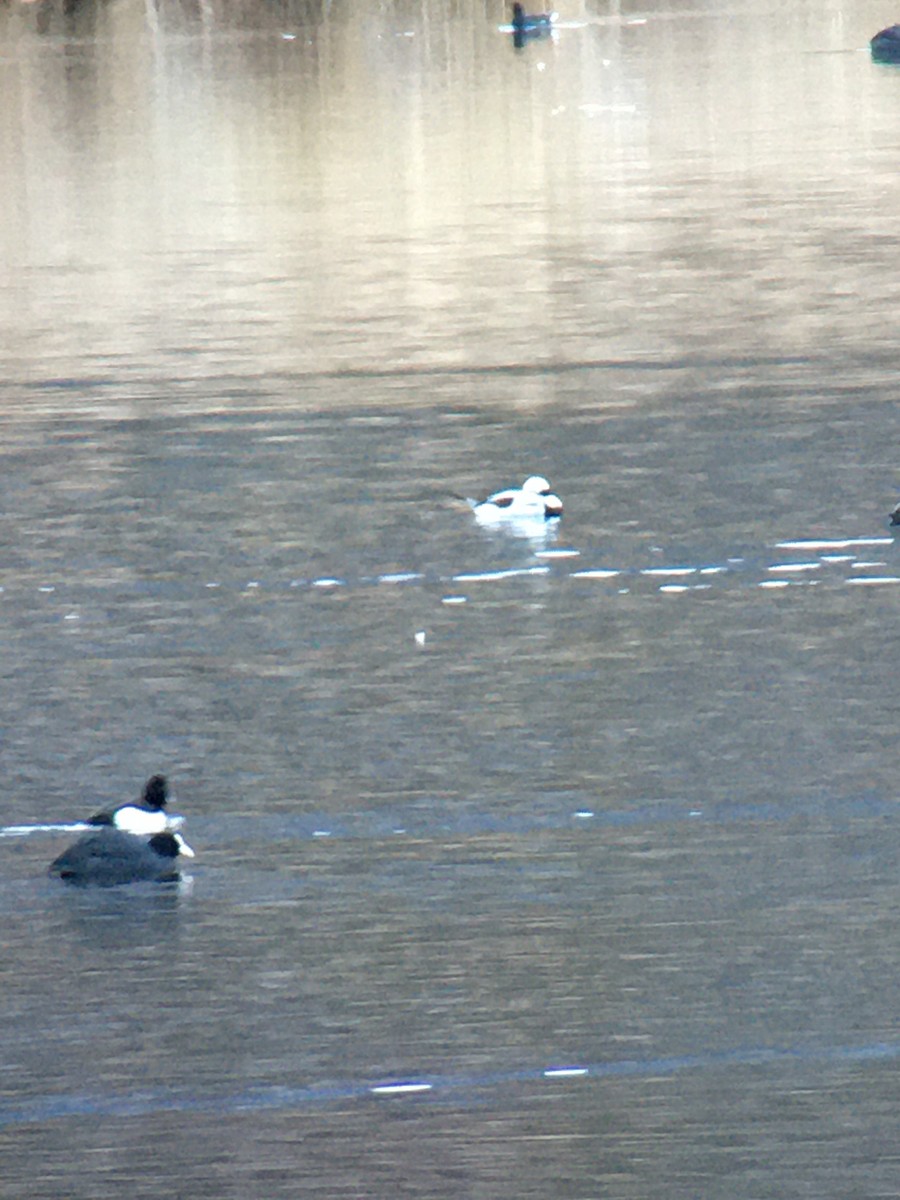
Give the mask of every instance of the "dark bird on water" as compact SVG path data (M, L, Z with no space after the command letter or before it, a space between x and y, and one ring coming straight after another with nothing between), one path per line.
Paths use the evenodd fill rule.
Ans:
M527 14L519 0L513 3L512 29L514 33L523 36L529 35L538 36L550 33L557 13Z
M886 62L900 63L900 24L883 29L870 40L870 50L872 58L877 61Z
M93 826L112 826L120 830L135 834L151 834L179 828L184 820L179 816L169 816L165 811L168 799L168 787L166 777L154 774L146 783L139 801L132 801L99 811L87 819L86 823Z
M193 857L194 853L179 834L168 831L154 834L148 838L121 831L110 824L84 834L55 859L49 869L49 874L73 885L111 887L140 882L173 882L179 879L178 861L180 857Z

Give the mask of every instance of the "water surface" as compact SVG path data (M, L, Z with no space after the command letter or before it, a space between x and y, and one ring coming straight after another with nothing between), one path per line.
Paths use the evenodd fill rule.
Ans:
M896 282L887 230L897 215L897 71L872 64L864 47L880 23L861 5L565 11L559 37L513 50L497 8L181 8L123 3L0 8L1 616L2 620L0 908L3 914L0 1152L9 1196L392 1196L831 1197L890 1194L897 1089L895 756L898 551L886 519L897 500ZM44 876L70 834L52 829L135 792L154 771L170 775L197 857L182 888L66 891ZM533 541L479 531L458 495L478 495L536 471L547 475L567 505L558 534Z

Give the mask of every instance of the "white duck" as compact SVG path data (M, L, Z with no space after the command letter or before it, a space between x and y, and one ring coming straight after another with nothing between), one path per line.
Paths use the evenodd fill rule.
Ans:
M549 482L542 476L532 476L527 478L520 488L509 488L494 493L481 502L468 500L478 524L489 526L513 525L521 523L536 523L559 519L564 509L561 499L551 491Z

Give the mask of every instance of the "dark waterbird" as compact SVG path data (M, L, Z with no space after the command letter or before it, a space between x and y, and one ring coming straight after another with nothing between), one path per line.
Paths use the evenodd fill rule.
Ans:
M108 825L84 834L53 861L49 869L49 874L73 885L84 886L111 887L140 882L172 882L179 880L178 860L181 856L193 857L193 852L180 835L170 832L157 833L148 838L125 832Z
M513 33L521 37L530 36L542 36L550 33L556 17L556 13L526 14L522 4L516 0L512 7L513 11L512 22Z
M890 518L890 522L892 526L900 526L900 505L898 505L892 513Z
M900 24L883 29L870 40L870 49L872 58L877 61L886 62L900 63Z
M139 801L133 801L100 811L87 819L86 824L100 827L111 826L129 833L147 835L177 828L182 824L182 817L168 817L165 811L168 799L168 787L166 777L154 774L146 783Z

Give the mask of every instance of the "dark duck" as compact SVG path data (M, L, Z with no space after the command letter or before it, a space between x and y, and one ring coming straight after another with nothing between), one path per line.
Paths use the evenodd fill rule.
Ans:
M555 13L527 14L521 3L516 0L512 7L512 32L520 38L544 36L550 33L556 17Z
M175 882L179 880L178 861L180 857L193 857L193 853L180 834L169 832L155 833L150 838L122 831L111 824L91 830L76 841L54 860L49 869L49 874L75 886L113 887L142 882Z
M872 58L877 61L895 63L900 64L900 24L883 29L870 40L870 49Z

